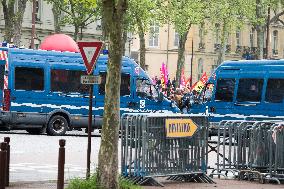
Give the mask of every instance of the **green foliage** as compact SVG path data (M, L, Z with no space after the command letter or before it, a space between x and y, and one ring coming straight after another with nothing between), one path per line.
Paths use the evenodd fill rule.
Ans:
M144 30L141 32L145 32L149 30L149 26L150 26L152 22L156 20L157 12L157 8L158 8L155 0L129 0L128 3L128 7L125 17L125 30L129 32L138 33L142 29Z
M252 18L255 13L254 9L255 7L255 2L253 1L241 0L233 0L235 1L227 0L209 0L207 6L207 10L209 17L209 19L212 24L211 26L214 27L216 23L217 24L218 24L224 29L223 33L231 33L229 32L234 31L238 28L241 28L246 21L250 18Z
M205 5L203 1L204 0L173 0L168 4L169 14L169 20L174 26L176 31L180 34L187 32L189 29L190 25L196 24L198 25L202 22L204 21L205 15L205 10L204 12Z
M101 187L99 187L97 179L96 174L93 174L88 180L84 179L76 178L70 181L70 182L67 188L65 189L101 189ZM141 189L141 187L133 184L131 181L124 179L126 178L120 177L119 178L119 188L122 189Z
M52 4L57 7L57 8L63 12L63 16L61 20L62 24L70 24L74 26L75 28L74 36L75 40L77 40L77 36L79 29L79 28L83 28L88 25L94 22L96 19L100 11L96 11L97 4L97 0L46 0L47 2Z
M199 24L203 22L206 15L204 9L205 11L205 5L204 0L172 0L170 1L161 1L159 2L160 12L160 17L161 22L165 23L169 23L173 25L174 26L176 31L180 34L182 34L188 31L191 25L195 24Z

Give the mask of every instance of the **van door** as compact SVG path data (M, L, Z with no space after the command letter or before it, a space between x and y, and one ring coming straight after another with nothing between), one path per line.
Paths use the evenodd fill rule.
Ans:
M266 85L266 89L264 97L264 104L265 108L262 113L270 117L283 119L284 117L284 78L280 78L281 74L283 77L284 73L284 72L280 73L279 72L277 73L270 73L267 80Z
M234 104L236 113L239 118L254 117L258 115L262 115L262 110L263 112L264 105L262 102L262 96L264 80L264 73L256 72L254 73L240 73L240 77L238 81L238 85L237 92L236 100Z
M48 96L48 100L46 103L46 111L47 113L51 112L55 110L63 110L67 112L71 115L72 123L71 123L73 127L87 127L88 123L89 95L89 86L81 84L81 76L86 75L86 71L82 65L67 65L69 66L59 64L51 65L50 72L49 83L50 83L48 91L49 91Z
M136 104L133 104L133 95L130 90L133 85L131 79L130 68L128 73L125 69L124 71L126 72L121 73L121 77L120 96L120 113L126 113L133 112L133 106ZM106 70L100 70L100 72L98 72L101 77L101 84L95 86L95 92L96 96L95 99L96 103L94 108L95 110L95 115L102 118L104 109L105 90L106 78L107 74Z
M136 105L135 108L138 112L153 112L165 110L170 108L165 108L163 102L159 102L158 99L158 92L157 90L148 79L141 77L135 77L135 92L134 101Z
M210 101L207 105L208 112L211 116L212 118L211 122L218 122L225 119L232 119L232 114L235 114L233 105L235 90L236 82L236 78L232 75L221 75L221 73L217 79L217 80L215 88L215 93L213 96L212 101Z
M47 100L46 97L46 76L45 72L46 68L46 64L43 62L39 62L35 64L30 64L28 67L26 63L14 62L13 63L10 68L10 73L9 75L11 83L11 93L10 97L11 103L10 111L13 112L13 116L11 120L12 124L44 125L46 118L44 111L43 104L45 104Z

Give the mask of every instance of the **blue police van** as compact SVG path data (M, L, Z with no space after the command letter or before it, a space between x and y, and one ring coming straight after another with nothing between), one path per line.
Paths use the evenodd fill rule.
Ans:
M284 120L284 60L242 60L240 61L226 61L218 67L209 79L198 99L195 103L191 104L190 114L205 114L209 116L209 120L213 123L217 123L223 120L236 120L240 119L253 120Z
M81 84L80 80L82 75L86 75L85 67L80 53L50 51L12 48L0 48L0 54L6 54L6 58L0 58L0 84L2 95L0 95L2 109L0 117L0 122L2 126L11 129L24 129L33 134L42 133L46 131L48 135L64 135L67 130L87 128L88 120L89 86ZM174 103L168 100L152 85L152 81L148 75L130 58L122 57L121 80L121 89L120 110L121 114L127 112L178 112L180 111ZM100 128L102 124L102 119L104 107L105 84L107 72L107 67L108 57L102 54L97 61L94 75L100 75L102 82L98 85L94 85L93 115L94 117L93 128Z

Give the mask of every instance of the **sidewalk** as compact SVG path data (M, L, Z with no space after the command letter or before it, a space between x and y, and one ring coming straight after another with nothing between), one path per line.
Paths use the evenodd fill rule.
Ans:
M217 183L216 184L194 183L189 183L177 182L162 180L161 181L165 186L166 187L145 186L141 188L148 189L180 189L209 189L213 188L222 189L239 189L243 188L248 189L283 189L284 185L268 184L261 184L256 181L252 182L248 181L228 180L220 179L215 179L213 180ZM6 189L56 189L57 185L56 181L45 181L43 182L21 182L11 183L9 187L6 187ZM65 186L67 187L67 183Z
M37 181L35 182L14 182L10 183L10 186L8 187L5 188L7 189L56 189L57 187L57 182L55 181ZM67 185L68 184L64 185L67 186Z

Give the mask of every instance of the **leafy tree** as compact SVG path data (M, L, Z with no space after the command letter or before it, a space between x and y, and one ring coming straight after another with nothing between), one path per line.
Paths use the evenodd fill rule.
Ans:
M64 15L62 19L62 22L66 24L70 24L74 26L74 40L77 41L80 30L82 31L82 29L95 21L96 15L99 13L95 10L96 6L96 0L47 0L47 2L52 3L54 8L55 7L64 13ZM81 31L80 39L84 38L83 37Z
M107 75L106 80L105 89L104 112L102 129L100 150L99 151L98 165L97 176L99 184L103 188L110 188L114 189L118 188L118 143L120 120L120 94L121 72L121 61L123 52L123 43L122 39L123 35L123 31L124 17L126 13L128 2L128 0L102 0L102 27L105 38L108 43L109 54Z
M16 0L1 0L4 15L5 27L5 31L4 40L8 42L11 42L13 37L13 43L18 46L20 46L21 40L22 27L23 17L25 11L27 0L20 0L18 1L18 5L16 8L17 11L15 11L15 4Z
M203 22L205 17L205 5L204 0L172 0L170 1L162 1L160 5L161 7L161 20L170 24L174 26L175 30L179 34L178 57L177 63L176 80L176 86L179 86L181 75L182 69L184 68L185 56L184 57L185 49L185 45L188 38L189 29L195 24L199 24Z
M129 0L129 7L126 14L125 25L124 23L125 28L125 32L124 33L130 32L135 34L137 33L139 37L140 43L140 60L139 62L142 69L145 69L145 55L146 51L145 38L145 34L149 29L150 24L156 19L156 11L154 11L158 8L156 5L156 1L150 0ZM127 35L124 35L124 40L126 43L126 39Z
M279 21L283 26L284 24L284 23L280 17L284 15L283 4L284 6L284 1L282 0L255 0L254 3L254 10L255 14L254 17L251 17L250 20L252 24L256 29L257 33L257 46L258 48L257 55L258 59L267 58L269 54L269 42L268 38L265 39L267 40L266 47L266 52L263 51L264 48L265 32L269 35L269 26L273 23ZM270 12L271 10L274 14L271 18Z
M52 9L54 21L54 32L57 33L61 33L62 19L62 12L58 6L55 5L57 4L53 4ZM58 1L57 3L61 3L59 2L63 3L65 1L59 0Z
M220 49L218 52L218 59L217 64L219 64L223 62L225 58L225 54L226 50L227 40L230 33L235 31L243 26L249 17L250 18L252 15L252 5L251 1L243 0L233 0L235 1L227 0L209 0L207 5L207 9L209 17L208 20L212 23L210 27L213 27L215 31L220 33L221 40Z

